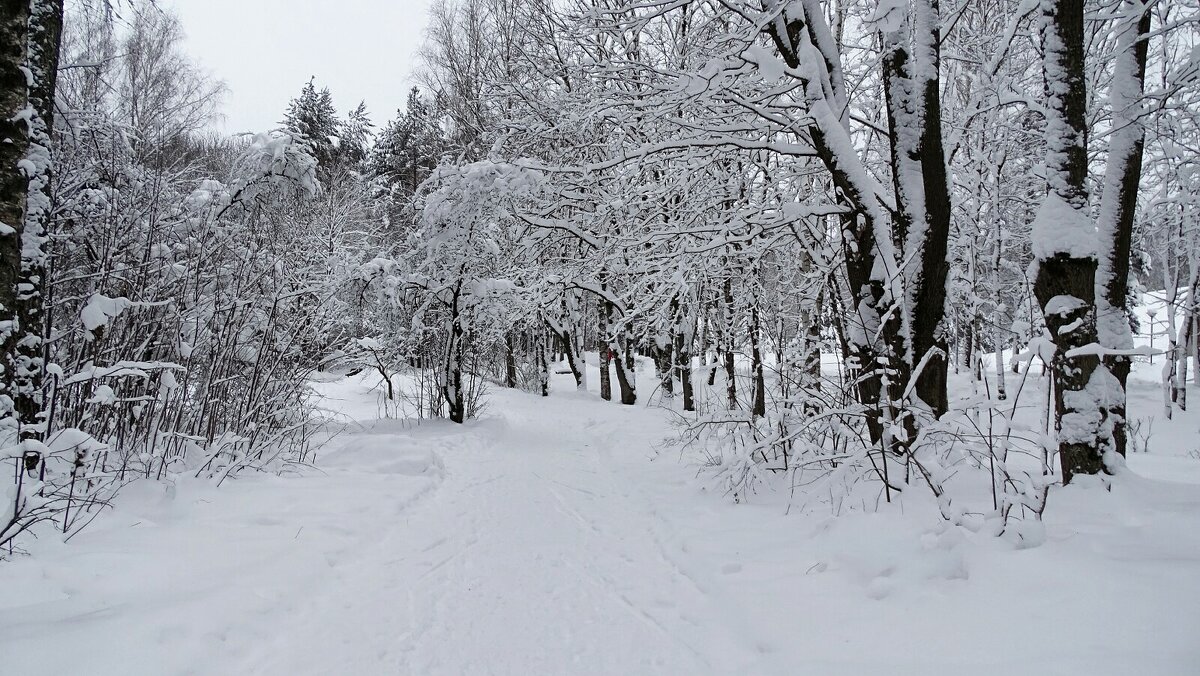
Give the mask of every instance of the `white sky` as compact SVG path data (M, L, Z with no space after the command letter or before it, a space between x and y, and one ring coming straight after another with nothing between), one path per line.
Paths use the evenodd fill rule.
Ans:
M413 63L422 38L429 0L159 0L159 5L176 11L187 35L185 49L213 76L223 81L228 89L223 110L226 118L220 128L228 132L261 131L275 126L282 118L287 104L313 75L319 87L329 86L340 115L365 100L371 119L378 128L402 106L412 85Z

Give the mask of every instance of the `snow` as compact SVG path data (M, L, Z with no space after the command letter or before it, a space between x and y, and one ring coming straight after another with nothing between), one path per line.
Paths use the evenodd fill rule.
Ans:
M1051 192L1047 196L1038 211L1032 226L1032 243L1034 256L1041 260L1045 260L1061 253L1074 258L1096 257L1097 253L1096 223L1084 213L1063 200L1058 194Z
M907 0L881 0L867 23L874 30L884 34L892 33L900 29L908 15L909 10Z
M294 476L246 475L221 487L180 476L173 485L134 483L118 497L115 509L66 544L43 539L35 555L3 564L6 593L0 600L0 646L13 673L28 674L689 674L1015 674L1186 674L1200 661L1200 603L1200 460L1139 453L1108 490L1084 480L1053 493L1042 546L1018 550L1009 541L944 524L926 496L914 493L902 509L864 505L799 509L785 492L761 492L739 506L710 487L689 458L661 443L671 432L668 412L600 401L593 392L575 392L571 375L556 376L550 399L496 388L486 418L466 424L379 420L374 375L317 383L328 405L354 421L317 456L319 469ZM598 382L593 354L589 382Z
M81 310L80 317L85 329L91 334L99 328L106 326L109 322L134 305L129 299L124 297L112 298L97 293L92 295Z
M368 337L364 338L356 339L355 342L361 349L372 351L378 351L384 349L382 343L376 339Z
M64 379L63 384L69 385L101 378L135 377L142 378L148 378L150 371L159 370L183 369L180 365L168 362L155 362L122 361L106 366L97 366L89 362L82 367L78 372Z
M1141 124L1153 127L1135 252L1169 279L1168 327L1182 339L1177 309L1196 305L1196 257L1187 238L1188 135L1160 133L1187 112L1191 91L1153 92L1161 105L1142 109L1127 25L1137 0L1087 10L1087 84L1065 70L1067 47L1079 47L1080 3L1022 0L941 15L929 0L878 0L871 7L817 0L603 6L523 2L458 13L454 2L436 4L424 61L435 100L416 90L374 143L364 103L343 120L311 80L287 114L289 131L177 143L218 110L200 70L175 49L177 24L133 21L67 63L101 67L130 86L93 93L94 68L62 68L64 91L83 94L49 120L44 99L17 112L33 141L14 168L29 175L17 291L32 309L44 284L46 313L0 321L22 351L4 368L26 383L0 396L11 482L1 491L0 537L50 513L0 550L0 674L1193 674L1200 664L1200 414L1181 405L1199 375L1129 332L1125 315L1077 290L1043 304L1061 334L1095 323L1097 340L1067 357L1125 354L1133 365L1126 411L1123 370L1100 364L1084 390L1059 390L1033 361L1061 357L1020 269L1030 259L1096 262L1104 288L1115 220L1125 217L1113 192L1087 197L1136 165ZM962 233L925 261L930 217L942 205L925 183L952 178ZM1111 475L1075 477L1052 471L1060 442L1102 440ZM699 413L689 413L639 350L692 362ZM613 358L622 397L640 388L637 407L599 400L596 354ZM952 310L936 333L951 344L914 353L914 318ZM941 353L952 404L916 391L918 376ZM136 81L181 83L148 110L125 101ZM917 298L924 271L951 265L946 298ZM405 417L443 408L484 412L461 425ZM68 34L105 36L108 17L69 16ZM944 129L929 125L924 88L948 104ZM62 244L51 267L43 248L53 205ZM1150 73L1167 86L1176 52L1153 53ZM1111 432L1127 422L1129 458L1112 457ZM168 51L139 76L138 45ZM31 32L56 8L32 0ZM300 107L319 105L320 124L297 123ZM954 60L940 88L939 48Z
M748 61L755 64L765 79L773 81L782 78L786 70L786 64L777 56L775 52L764 47L756 45L750 45L742 56Z

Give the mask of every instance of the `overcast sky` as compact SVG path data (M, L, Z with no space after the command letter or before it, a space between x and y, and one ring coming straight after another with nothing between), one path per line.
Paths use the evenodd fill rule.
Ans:
M287 104L313 75L320 86L329 86L340 115L364 100L377 128L403 106L411 82L415 51L420 45L429 0L160 0L160 5L174 10L180 17L187 35L186 49L211 74L225 83L228 89L224 107L226 119L220 128L231 133L269 129L281 120Z

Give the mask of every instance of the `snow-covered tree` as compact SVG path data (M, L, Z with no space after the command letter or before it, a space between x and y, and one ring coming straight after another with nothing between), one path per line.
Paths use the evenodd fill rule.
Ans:
M0 517L0 545L29 526L40 506L40 483L45 477L46 402L43 395L47 365L45 361L45 298L47 269L46 246L53 206L51 189L54 170L51 142L55 113L54 99L63 17L62 0L6 3L0 10L0 112L0 244L0 436L4 459L13 459L15 481L4 517Z
M341 160L341 124L334 106L331 92L327 87L317 91L314 76L303 87L299 95L290 102L282 124L285 129L308 143L324 174L331 173Z

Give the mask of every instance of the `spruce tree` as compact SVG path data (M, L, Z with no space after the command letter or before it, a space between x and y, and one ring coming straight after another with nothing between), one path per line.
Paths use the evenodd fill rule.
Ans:
M360 102L356 108L350 112L345 122L340 124L341 130L340 136L341 142L339 148L339 162L347 168L358 170L367 159L371 141L373 125L370 120L366 109L365 102Z
M338 164L341 140L339 135L340 125L329 88L317 90L313 78L303 87L299 96L290 102L283 124L288 131L305 140L309 143L312 154L318 160L318 174L328 176Z
M396 119L388 123L382 131L369 161L371 173L385 184L389 190L401 196L411 196L437 165L445 142L435 115L416 87L409 92L405 112L398 112Z

